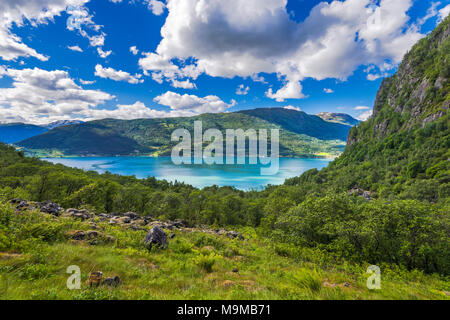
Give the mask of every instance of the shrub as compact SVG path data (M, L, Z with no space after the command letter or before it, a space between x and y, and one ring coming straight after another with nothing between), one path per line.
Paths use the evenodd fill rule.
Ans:
M203 254L198 255L194 260L194 263L203 270L207 272L207 273L211 273L215 264L217 260L221 258L222 257L214 253L212 253L207 255Z

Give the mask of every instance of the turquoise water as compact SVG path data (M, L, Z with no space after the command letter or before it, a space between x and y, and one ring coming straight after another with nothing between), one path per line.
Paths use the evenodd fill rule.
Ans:
M320 169L327 166L331 159L310 159L288 158L280 158L279 169L278 174L271 176L263 176L260 172L261 165L177 165L173 164L170 157L162 157L158 158L150 157L73 157L71 158L44 158L44 160L54 163L59 163L71 167L87 170L94 170L100 173L108 171L115 174L126 175L134 175L138 178L144 178L151 176L173 182L176 181L184 182L199 188L213 185L224 186L233 186L242 190L261 189L270 184L275 185L279 185L284 183L285 179L297 176L306 171L315 168Z

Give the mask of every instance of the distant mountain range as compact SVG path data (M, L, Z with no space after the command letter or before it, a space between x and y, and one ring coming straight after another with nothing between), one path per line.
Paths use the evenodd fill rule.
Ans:
M9 144L18 142L38 135L48 131L57 127L83 123L82 121L74 120L62 120L43 125L36 125L20 123L16 123L0 124L0 142L8 143Z
M214 127L225 133L225 129L280 129L280 155L286 157L331 157L336 156L342 152L351 126L323 120L317 116L298 111L279 108L260 108L230 113L207 114L191 117L148 119L127 120L105 119L70 125L57 127L49 131L16 143L16 145L24 148L27 153L40 156L76 156L141 155L164 156L170 155L172 148L177 143L171 142L171 133L178 128L186 128L193 134L193 122L199 120L203 121L203 131Z
M11 123L9 124L0 124L0 141L6 143L14 143L31 137L36 136L49 130L43 127L29 124L17 123Z
M322 112L316 115L326 121L338 123L351 126L355 126L359 124L361 122L360 121L347 114L341 113Z

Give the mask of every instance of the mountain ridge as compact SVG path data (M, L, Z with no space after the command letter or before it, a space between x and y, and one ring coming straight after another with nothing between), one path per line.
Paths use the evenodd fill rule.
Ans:
M192 134L194 121L203 121L203 130L214 128L219 129L224 133L226 129L280 129L280 155L288 157L328 157L336 156L342 152L345 145L344 135L351 127L327 122L316 116L309 116L302 112L280 109L271 110L270 114L290 115L291 123L286 120L270 122L265 110L255 112L247 111L228 113L204 114L192 117L162 118L126 120L110 119L97 120L73 125L56 128L38 136L21 141L16 144L29 152L47 153L57 155L151 155L155 156L170 155L171 150L176 143L171 142L171 133L178 128L187 128ZM312 120L313 124L319 124L318 128L309 135L304 133L312 126L306 122ZM327 131L328 127L331 132L326 134L327 140L321 140L320 131ZM303 125L308 129L295 128ZM299 117L291 117L297 113L299 113ZM333 131L335 135L333 140Z

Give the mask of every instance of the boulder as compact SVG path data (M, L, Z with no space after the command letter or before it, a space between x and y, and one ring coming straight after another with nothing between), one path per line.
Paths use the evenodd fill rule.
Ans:
M237 238L241 240L244 240L244 238L242 234L238 232L234 231L228 231L226 234L227 237L235 239Z
M369 201L372 200L371 194L372 195L370 191L368 191L358 188L360 187L356 187L348 191L348 195L355 195L363 198Z
M117 276L113 276L115 277L109 277L104 279L102 283L105 285L107 285L113 287L117 287L120 283L121 282L119 277Z
M65 210L62 216L67 217L71 217L79 219L83 221L87 220L93 217L93 215L86 210L85 209L81 210L76 209L72 208L68 208L70 209Z
M154 245L158 247L163 247L163 248L167 247L167 236L165 232L158 227L156 226L149 231L144 240L145 247L150 250L153 246Z
M128 217L132 220L134 220L138 218L139 217L137 213L131 212L126 212L128 213L124 213L125 218L126 217Z
M97 271L95 272L91 272L89 276L88 282L90 286L90 287L95 286L97 287L101 284L102 280L103 273L101 271Z
M129 224L131 222L131 218L127 216L123 216L125 217L120 217L118 220L120 224Z
M51 214L55 216L59 216L59 215L62 210L62 209L58 204L48 201L44 201L46 202L40 202L38 205L40 209L41 212Z

